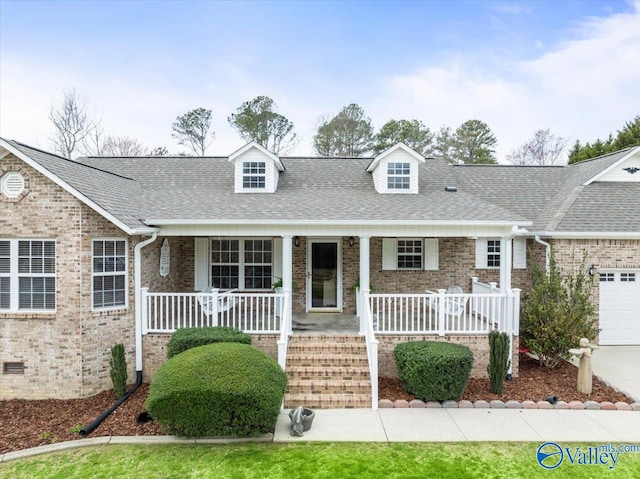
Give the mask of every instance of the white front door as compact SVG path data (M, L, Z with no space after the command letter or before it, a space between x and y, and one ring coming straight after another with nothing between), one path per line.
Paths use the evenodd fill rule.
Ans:
M599 274L600 300L600 327L599 344L606 345L640 345L640 271L622 270L601 270Z
M306 285L307 311L342 311L342 255L340 239L309 239L307 243L307 278Z

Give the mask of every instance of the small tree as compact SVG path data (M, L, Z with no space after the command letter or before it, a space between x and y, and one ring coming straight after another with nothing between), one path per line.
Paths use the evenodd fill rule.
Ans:
M598 332L596 310L592 295L593 284L591 279L586 273L586 254L578 267L563 273L558 266L552 253L550 260L549 273L545 272L539 265L534 264L532 272L532 290L522 301L522 323L521 332L524 344L538 357L540 364L552 369L559 365L562 360L570 357L568 350L576 346L583 337L594 340Z
M173 138L177 139L179 145L183 145L188 147L196 154L200 156L205 156L205 152L208 147L212 143L215 136L214 132L210 131L212 111L204 108L197 108L177 118L172 127L173 132L172 134Z
M110 371L110 375L116 397L119 398L125 393L127 380L127 365L125 355L124 345L121 342L111 348Z
M490 331L489 336L490 355L487 370L489 375L491 384L491 391L495 394L501 394L504 387L504 381L508 371L510 363L509 337L506 333L497 331Z

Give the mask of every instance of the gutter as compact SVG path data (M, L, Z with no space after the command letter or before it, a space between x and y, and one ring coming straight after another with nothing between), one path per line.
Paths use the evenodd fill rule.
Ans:
M545 254L545 264L547 275L549 274L550 270L550 263L551 247L550 243L546 242L542 240L541 239L539 235L535 235L535 241L545 246L546 249Z
M91 433L95 429L114 411L132 395L139 387L142 383L143 378L142 361L142 325L141 302L141 251L143 247L155 241L158 235L157 231L153 231L152 237L135 245L134 250L134 290L135 326L135 346L136 368L136 381L132 388L124 394L109 408L101 414L92 422L80 430L79 434L84 437Z

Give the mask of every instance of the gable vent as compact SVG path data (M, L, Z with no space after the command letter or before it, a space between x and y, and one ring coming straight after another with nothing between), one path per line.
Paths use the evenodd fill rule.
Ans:
M20 173L14 172L10 172L5 174L0 181L0 190L6 197L11 198L16 198L21 195L24 190L25 186L25 182L24 178Z

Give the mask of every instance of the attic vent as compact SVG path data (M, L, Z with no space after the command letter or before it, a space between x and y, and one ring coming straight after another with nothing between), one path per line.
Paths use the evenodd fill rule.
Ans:
M25 367L24 362L3 362L3 374L24 374Z
M446 186L445 189L446 192L457 192L457 187L451 186Z
M25 186L25 182L24 178L20 173L16 172L9 172L2 177L0 181L0 190L6 197L11 198L16 198L21 195L24 190Z

